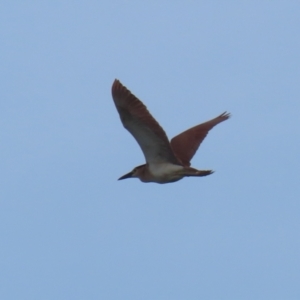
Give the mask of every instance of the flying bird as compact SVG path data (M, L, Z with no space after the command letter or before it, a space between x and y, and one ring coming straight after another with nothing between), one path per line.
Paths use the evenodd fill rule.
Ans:
M164 130L153 117L141 101L116 79L113 83L112 88L112 97L119 114L124 127L131 133L139 145L145 157L146 164L135 167L132 171L119 178L119 180L130 178L138 178L143 182L169 183L177 181L185 177L194 176L198 177L205 176L212 174L213 170L200 170L190 167L190 162L201 143L212 128L216 125L226 120L230 117L229 113L225 112L213 119L184 131L169 141Z

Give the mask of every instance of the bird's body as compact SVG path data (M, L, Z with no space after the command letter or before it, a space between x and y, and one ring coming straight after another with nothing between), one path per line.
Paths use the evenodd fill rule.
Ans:
M155 164L145 165L144 164L142 169L145 174L145 175L140 177L141 181L146 182L152 182L163 183L174 182L179 180L183 178L182 172L184 171L184 167L180 165L176 165L171 163L157 163Z
M211 120L189 129L173 138L170 143L163 129L151 115L144 104L137 98L124 86L117 80L115 80L112 87L112 96L124 127L132 134L140 146L144 154L147 163L137 167L127 174L118 179L137 178L144 182L168 183L177 181L187 176L207 176L214 172L210 170L198 170L190 167L190 161L210 129L219 123L228 119L231 115L226 112Z

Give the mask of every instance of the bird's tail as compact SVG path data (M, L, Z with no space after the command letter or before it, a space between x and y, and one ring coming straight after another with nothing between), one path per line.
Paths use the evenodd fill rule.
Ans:
M211 170L199 170L192 168L188 167L189 168L186 168L184 173L186 174L184 175L189 177L192 176L200 177L209 175L215 172Z

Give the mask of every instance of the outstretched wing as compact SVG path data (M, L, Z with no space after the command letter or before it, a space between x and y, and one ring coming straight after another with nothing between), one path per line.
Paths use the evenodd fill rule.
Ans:
M175 164L180 164L173 152L166 134L162 128L158 123L151 115L144 104L136 97L124 86L120 82L119 80L115 80L112 86L112 96L124 127L132 134L140 146L144 154L147 164L156 163L169 162Z
M185 165L190 166L190 161L198 149L201 143L212 128L221 122L226 120L230 117L230 113L225 112L217 117L211 120L191 128L174 137L170 142L173 150L175 154L181 161Z

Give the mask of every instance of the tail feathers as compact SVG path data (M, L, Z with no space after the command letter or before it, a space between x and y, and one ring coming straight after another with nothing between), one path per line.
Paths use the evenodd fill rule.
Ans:
M214 173L214 171L210 170L198 170L197 174L193 175L196 176L200 176L198 177L210 175Z
M192 168L187 168L185 171L185 176L189 176L187 177L193 176L200 177L209 175L215 172L211 170L199 170Z

